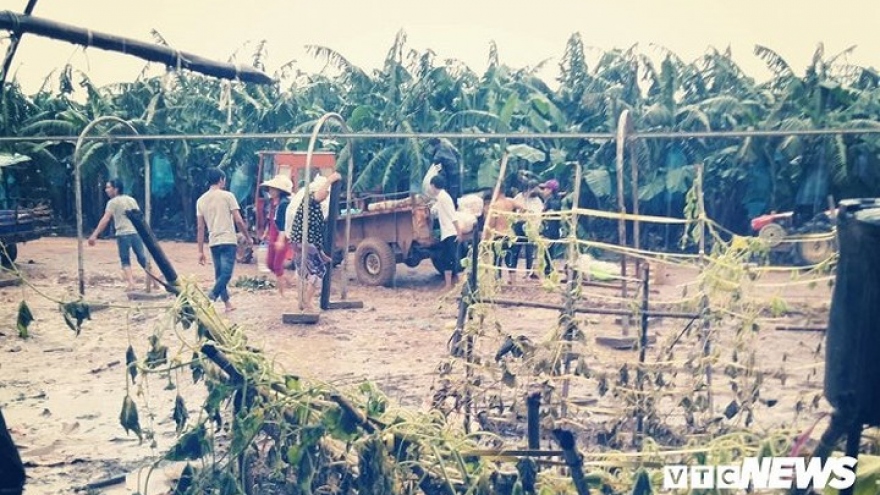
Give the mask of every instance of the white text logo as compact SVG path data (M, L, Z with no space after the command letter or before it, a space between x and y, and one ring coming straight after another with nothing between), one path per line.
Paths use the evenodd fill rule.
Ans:
M818 458L807 459L800 457L772 457L760 459L754 457L743 459L742 465L695 466L679 465L663 467L663 490L682 489L748 489L751 485L755 490L803 488L811 487L821 490L827 486L839 490L852 486L855 481L855 467L857 460L851 457L836 457L826 459L824 463Z

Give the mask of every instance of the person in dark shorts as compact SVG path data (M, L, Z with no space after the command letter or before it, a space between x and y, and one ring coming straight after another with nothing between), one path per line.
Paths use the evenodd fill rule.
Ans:
M544 275L548 277L554 268L552 260L559 258L563 246L557 243L561 236L561 219L557 217L551 217L543 220L541 228L541 236L554 242L548 246L544 256ZM559 186L559 182L554 179L550 179L539 186L538 191L542 197L544 202L544 212L558 214L562 207L562 201L558 194Z

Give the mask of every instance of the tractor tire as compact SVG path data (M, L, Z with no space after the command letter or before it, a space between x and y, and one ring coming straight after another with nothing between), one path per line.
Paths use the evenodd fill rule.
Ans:
M0 241L0 265L6 268L11 268L17 258L17 247L16 243L11 243L5 244Z
M391 247L385 242L376 238L366 238L358 246L355 253L355 265L357 278L362 284L373 286L388 286L394 278L396 269L396 257Z
M823 262L836 252L836 244L835 239L819 239L799 242L794 246L795 261L802 265L814 265ZM827 233L830 229L828 223L810 222L801 229L799 229L799 234L806 235L810 234Z

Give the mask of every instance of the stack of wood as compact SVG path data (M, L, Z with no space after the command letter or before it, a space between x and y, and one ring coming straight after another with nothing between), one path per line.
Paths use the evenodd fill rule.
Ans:
M381 201L369 204L367 210L370 211L386 211L393 210L401 208L406 207L412 204L412 198L404 198L402 199Z
M51 220L52 212L50 208L46 205L39 205L33 208L20 208L0 210L0 225L5 225L21 223L47 222Z

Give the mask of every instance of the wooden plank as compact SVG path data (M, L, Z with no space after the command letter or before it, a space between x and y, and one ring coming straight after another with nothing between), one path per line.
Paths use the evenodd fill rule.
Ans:
M777 325L774 330L781 331L806 332L823 332L827 330L827 324L819 326L813 326L805 325L801 326Z
M332 301L328 303L326 309L330 310L363 309L365 304L361 301Z
M320 315L316 313L282 313L282 322L285 324L295 325L304 324L315 324L319 322Z
M159 300L168 298L170 294L166 292L156 292L150 293L138 291L132 291L126 293L128 299L133 301L144 300L148 301L153 300Z
M620 350L630 350L638 348L639 339L638 336L597 336L594 341L600 345ZM656 335L649 335L647 340L649 346L656 343Z

